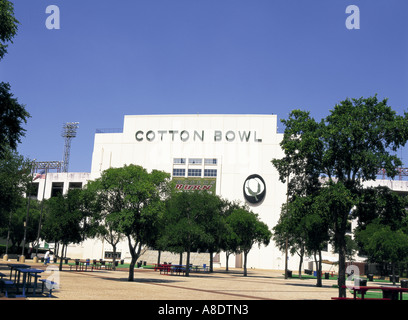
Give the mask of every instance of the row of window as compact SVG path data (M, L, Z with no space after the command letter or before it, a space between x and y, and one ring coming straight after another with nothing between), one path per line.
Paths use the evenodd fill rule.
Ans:
M201 177L202 173L202 169L188 169L187 174L188 172L188 177ZM217 169L204 169L204 177L216 177L217 175ZM186 171L186 169L174 168L173 171L173 176L181 177L185 177Z
M203 159L201 158L189 158L188 160L188 164L195 165L202 165L203 161ZM204 164L207 165L217 165L217 159L215 158L207 158L205 159L204 160ZM186 158L174 158L173 163L174 164L186 164Z
M63 194L64 184L63 182L53 182L51 186L51 195L49 196L54 197ZM38 182L34 182L31 187L30 189L29 196L32 197L37 198L39 193L39 184ZM81 189L82 187L82 182L69 182L69 189Z

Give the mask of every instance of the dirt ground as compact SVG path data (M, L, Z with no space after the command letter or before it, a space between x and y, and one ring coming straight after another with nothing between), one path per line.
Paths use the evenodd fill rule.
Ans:
M189 277L174 275L161 275L159 271L148 269L135 269L134 281L128 282L128 271L95 270L81 271L70 270L66 265L61 272L55 267L46 267L40 263L35 264L32 260L26 260L25 264L45 270L40 277L44 279L53 278L59 285L58 290L54 290L51 297L44 296L36 297L29 297L28 300L172 300L309 300L329 300L338 295L338 289L332 287L337 281L323 279L323 287L315 287L316 280L283 279L282 271L261 270L249 269L247 278L242 276L242 269L233 269L228 272L220 269L210 273L191 273ZM0 272L9 275L8 263L18 263L14 261L0 261Z

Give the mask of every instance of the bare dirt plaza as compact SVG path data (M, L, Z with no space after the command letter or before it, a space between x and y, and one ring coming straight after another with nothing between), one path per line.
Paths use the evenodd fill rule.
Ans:
M128 282L128 271L119 269L115 271L109 270L78 271L72 270L64 264L63 270L57 274L59 281L59 289L53 292L51 297L27 297L28 300L170 300L330 300L338 294L338 289L332 286L338 282L333 280L323 280L323 287L317 288L315 279L284 279L283 272L267 270L249 269L247 278L242 276L242 269L231 269L228 273L223 269L215 269L213 273L191 273L190 277L171 275L165 275L151 269L135 269L133 282ZM0 268L2 273L9 274L8 263L16 263L11 261L0 261ZM34 268L47 269L42 263L34 264L31 259L24 262Z

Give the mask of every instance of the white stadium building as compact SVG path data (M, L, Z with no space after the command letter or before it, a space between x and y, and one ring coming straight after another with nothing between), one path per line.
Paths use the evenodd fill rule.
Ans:
M98 178L103 171L111 167L120 167L131 164L140 165L149 171L155 169L170 173L178 188L189 189L207 189L226 199L246 203L271 229L278 222L282 205L286 200L286 184L280 183L278 173L270 160L284 156L279 144L284 136L277 131L277 115L133 115L124 117L123 130L98 130L95 136L91 169L91 173L48 173L46 179L37 179L37 199L48 198L58 193L65 193L69 188L82 187L87 181ZM279 251L272 240L267 247L254 247L248 255L248 268L275 269L283 270L285 266L285 254ZM78 245L69 245L66 255L71 258L92 259L102 259L109 258L112 252L110 245L99 239L89 239ZM396 191L406 192L408 188L408 181L399 181L379 180L374 184L386 184ZM118 245L118 259L130 260L127 240ZM229 267L242 267L243 258L239 255L229 259ZM298 270L298 256L288 256L288 267L292 270ZM323 254L325 262L337 261L330 247ZM154 264L157 260L151 250L140 259ZM225 254L215 255L215 261L220 267L225 267ZM198 253L195 259L209 263L209 253ZM177 258L162 254L162 260L178 262ZM304 268L314 269L311 265L312 259L305 259ZM323 270L334 269L332 265L324 265Z

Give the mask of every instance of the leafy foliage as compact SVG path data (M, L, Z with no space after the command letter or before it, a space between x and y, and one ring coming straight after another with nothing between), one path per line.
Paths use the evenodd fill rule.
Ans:
M268 245L272 236L271 232L266 224L260 221L258 215L254 213L241 208L233 211L226 219L229 226L230 237L238 244L238 252L244 252L244 276L247 276L247 269L246 265L247 259L247 255L255 244L262 245Z
M135 263L140 255L143 246L155 245L159 234L160 220L160 216L164 213L165 207L164 199L169 191L169 181L170 175L162 171L154 170L150 173L140 166L133 165L129 165L121 168L111 168L104 171L101 176L92 185L93 191L97 193L97 197L105 205L99 208L102 225L110 230L105 230L105 234L115 232L119 238L122 235L127 238L132 259L129 271L129 281L133 280Z
M362 193L362 181L375 180L379 169L383 168L387 170L387 174L391 177L397 175L397 167L401 165L401 161L394 153L399 147L404 146L408 139L408 112L398 116L387 104L387 99L380 101L375 96L370 98L347 99L336 104L327 117L318 122L311 118L309 112L298 110L291 111L289 119L281 121L286 125L284 136L281 145L285 153L283 159L273 159L272 162L279 173L280 179L283 183L289 178L288 195L291 199L296 195L306 196L317 193L316 204L325 213L326 221L333 235L332 239L339 256L339 296L345 296L345 290L341 288L345 283L345 259L347 251L346 231L351 210L358 202L358 198ZM327 183L323 185L319 180L326 177Z
M3 157L8 147L15 150L17 146L17 144L21 142L21 137L25 136L25 130L23 127L23 123L25 124L30 116L28 112L25 110L25 106L18 103L17 99L13 98L13 95L10 91L10 84L2 82L0 84L0 158Z
M17 33L19 21L15 18L14 13L14 7L13 3L7 0L0 0L0 61L7 52L7 46L8 48L7 42L12 42L12 40Z

